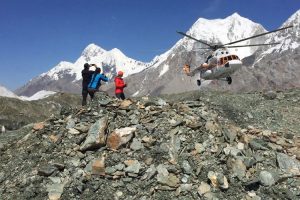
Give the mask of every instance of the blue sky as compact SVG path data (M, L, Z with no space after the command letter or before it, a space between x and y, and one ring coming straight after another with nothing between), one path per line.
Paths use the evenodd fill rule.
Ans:
M21 86L34 77L50 69L63 60L73 62L79 57L83 49L90 43L94 43L107 50L117 47L126 55L137 60L150 61L154 56L162 53L174 45L182 37L174 31L187 31L199 17L211 19L224 18L237 11L242 16L263 25L268 30L276 29L295 12L300 9L300 0L253 0L249 1L241 0L122 0L0 0L0 84L12 90Z

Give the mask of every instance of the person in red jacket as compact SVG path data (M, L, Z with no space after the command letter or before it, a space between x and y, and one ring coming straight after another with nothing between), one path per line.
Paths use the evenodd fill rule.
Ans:
M119 71L117 75L117 77L115 77L115 85L116 89L115 90L115 94L118 99L120 99L124 100L125 98L125 96L123 90L127 85L126 83L125 85L125 83L122 77L123 77L123 72L121 71Z

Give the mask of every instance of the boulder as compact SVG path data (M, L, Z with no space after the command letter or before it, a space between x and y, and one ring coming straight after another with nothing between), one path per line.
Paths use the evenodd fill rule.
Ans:
M123 145L127 143L131 140L134 135L135 130L136 132L136 127L124 127L126 128L117 129L108 136L107 142L107 146L111 149L116 150L120 148Z
M107 135L106 136L106 131L108 124L108 118L106 117L104 117L94 123L90 128L88 132L88 135L86 139L82 145L81 144L80 150L83 151L95 149L105 146L106 139Z

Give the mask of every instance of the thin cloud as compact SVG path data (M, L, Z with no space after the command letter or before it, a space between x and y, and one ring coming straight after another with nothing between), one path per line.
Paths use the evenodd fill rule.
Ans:
M221 4L221 1L223 0L211 0L213 1L209 1L211 2L209 6L202 11L203 14L210 14L216 12L217 12L217 11L219 8Z

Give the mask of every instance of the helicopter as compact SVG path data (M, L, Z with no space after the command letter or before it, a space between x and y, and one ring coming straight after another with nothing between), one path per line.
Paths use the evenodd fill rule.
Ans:
M184 65L183 69L186 75L190 76L194 76L198 72L200 71L200 79L197 80L197 85L200 86L201 84L201 79L208 80L224 80L230 85L232 81L231 75L236 71L242 67L242 61L237 55L230 53L229 49L232 48L259 46L276 45L280 43L257 44L243 45L232 45L234 44L262 36L294 27L292 25L286 27L263 33L242 39L224 44L210 44L202 40L193 37L183 32L177 31L177 33L182 35L188 38L196 41L207 46L207 47L198 48L210 51L210 55L207 58L206 62L199 67L190 72L190 65L186 64Z

